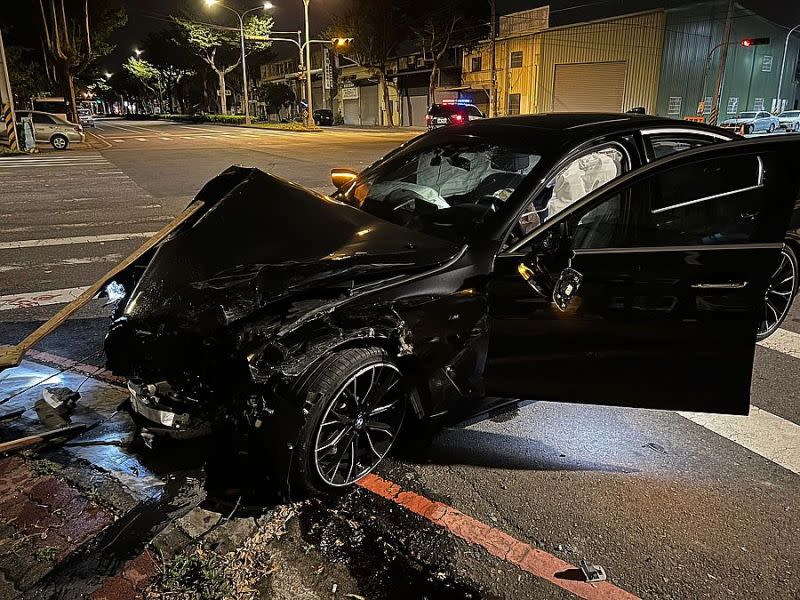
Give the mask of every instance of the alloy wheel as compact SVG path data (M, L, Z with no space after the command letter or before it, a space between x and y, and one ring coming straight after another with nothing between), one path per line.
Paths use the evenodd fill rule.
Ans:
M759 325L758 334L759 340L770 336L780 326L790 309L798 281L798 268L796 258L790 249L784 248L781 253L781 259L778 267L770 279L769 285L764 298L764 310L763 319Z
M339 487L350 485L373 470L388 453L396 438L403 423L406 407L406 395L401 384L401 375L397 367L389 363L376 363L360 369L341 386L323 415L315 437L314 460L318 475L328 485Z

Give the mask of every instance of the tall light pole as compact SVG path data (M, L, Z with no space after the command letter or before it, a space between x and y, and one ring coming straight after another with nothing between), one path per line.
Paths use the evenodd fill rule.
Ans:
M312 67L310 47L311 45L309 21L309 0L303 0L305 13L305 36L306 40L305 45L306 65L307 109L306 127L311 128L314 122L313 118L312 79L311 71Z
M245 115L245 123L249 125L251 122L247 73L244 24L244 17L249 13L260 10L269 10L274 7L273 3L268 1L257 7L252 8L245 11L239 11L228 6L216 0L205 0L207 6L219 6L233 12L238 18L240 26L241 60L242 68Z
M798 24L789 31L786 38L782 62L781 65L780 76L776 100L778 112L781 112L781 97L782 87L785 71L786 62L791 35L800 28L800 24Z

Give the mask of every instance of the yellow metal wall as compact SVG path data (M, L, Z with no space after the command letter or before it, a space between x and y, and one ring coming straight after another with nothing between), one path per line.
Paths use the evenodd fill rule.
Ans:
M659 78L664 39L665 13L660 10L646 13L580 25L552 29L538 34L540 45L534 61L538 68L537 77L530 92L533 97L531 112L546 112L552 110L553 90L556 64L564 64L625 61L627 65L625 91L624 110L639 106L644 106L649 114L655 114L657 105Z

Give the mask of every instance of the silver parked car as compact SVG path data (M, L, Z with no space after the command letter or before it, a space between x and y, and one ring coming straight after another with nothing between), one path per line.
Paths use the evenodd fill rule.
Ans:
M36 143L48 143L58 150L66 150L70 143L85 143L85 136L82 125L71 123L54 114L36 111L16 111L17 120L20 121L25 118L32 118L35 139Z
M750 134L762 132L772 133L780 127L779 119L767 111L752 111L742 113L735 118L723 121L720 126L727 129L732 129L738 131L743 127L743 134Z
M788 132L800 132L800 110L793 110L791 111L784 111L778 115L779 125L781 129L784 129Z

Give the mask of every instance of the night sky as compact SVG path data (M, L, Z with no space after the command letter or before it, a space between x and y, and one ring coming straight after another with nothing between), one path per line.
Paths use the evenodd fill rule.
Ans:
M116 33L115 40L117 47L114 53L103 61L100 69L115 72L149 32L163 28L170 15L193 9L196 16L202 15L210 22L233 25L234 15L220 8L206 8L202 0L121 0L128 13L128 25ZM549 0L497 0L498 13L502 14L549 4L551 8L551 24L555 26L655 8L691 3L693 0ZM738 0L746 7L778 23L790 27L800 23L800 0ZM275 8L269 12L275 20L274 30L295 31L303 27L303 0L272 0ZM310 0L312 33L318 32L326 27L335 13L347 6L351 0ZM29 29L32 36L38 36L39 19L32 0L15 0L22 3L19 10L4 17L16 23L18 33ZM264 0L226 0L230 5L245 9L259 5ZM278 44L274 48L276 52L293 52L292 47Z

